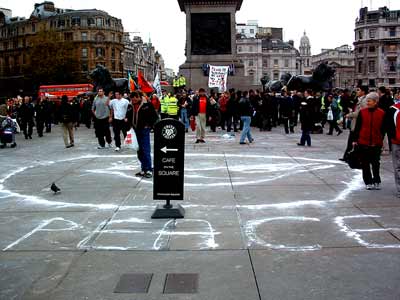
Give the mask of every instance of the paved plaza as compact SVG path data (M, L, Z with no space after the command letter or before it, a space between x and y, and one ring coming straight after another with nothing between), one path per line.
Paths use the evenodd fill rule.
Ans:
M206 144L194 144L195 136L190 132L186 141L185 181L185 220L152 220L151 216L157 204L152 198L152 180L135 178L139 166L135 153L127 148L119 154L110 149L98 150L93 130L80 127L76 133L76 148L64 149L60 128L56 127L54 131L42 139L36 137L31 141L22 140L19 134L17 149L0 150L0 258L0 299L75 299L153 300L158 299L257 300L294 299L375 299L400 300L400 201L396 196L391 158L384 154L382 166L383 191L365 191L360 171L352 170L339 161L347 140L347 134L337 137L314 135L312 148L296 147L300 134L285 136L281 127L270 133L254 132L256 142L251 145L239 145L239 137L230 138L222 132L209 133ZM143 281L145 276L148 280L143 291L124 291ZM63 191L55 196L49 189L54 181ZM124 283L122 278L127 275L140 280ZM174 281L174 274L183 274L183 279Z

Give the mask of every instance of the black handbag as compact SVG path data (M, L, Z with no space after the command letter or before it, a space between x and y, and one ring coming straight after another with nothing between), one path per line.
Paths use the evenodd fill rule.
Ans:
M360 150L358 147L354 147L348 154L347 161L348 164L351 169L362 169L361 157Z

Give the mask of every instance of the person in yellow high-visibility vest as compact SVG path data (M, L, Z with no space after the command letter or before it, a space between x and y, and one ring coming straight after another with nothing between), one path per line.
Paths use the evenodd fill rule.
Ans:
M174 80L173 78L173 82L174 94L177 94L179 90L179 80L178 76L175 76Z
M186 88L186 78L181 74L178 80L179 80L179 88L182 90Z
M165 92L167 91L163 90L162 93L163 94L160 100L160 109L161 119L164 119L168 117L168 105L169 95Z
M177 98L173 95L172 95L165 100L167 105L167 114L169 118L172 118L178 120L178 112L179 108L178 106L178 102Z

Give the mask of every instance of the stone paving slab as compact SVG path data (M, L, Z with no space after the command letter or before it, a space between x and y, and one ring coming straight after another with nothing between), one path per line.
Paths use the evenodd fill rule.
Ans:
M259 299L248 253L244 251L198 252L194 255L189 252L155 252L151 253L127 252L89 252L84 254L75 262L75 266L55 289L45 291L40 295L32 295L24 299L52 299L56 300L73 299L135 299L140 300L163 299L242 299L255 300ZM170 295L163 294L166 273L190 273L199 274L199 294ZM117 294L113 293L116 285L122 275L129 273L154 273L148 295L138 294Z
M331 249L309 253L273 251L252 251L251 253L262 300L273 299L285 299L289 300L306 299L314 300L327 299L343 300L366 299L376 299L395 300L399 299L400 293L400 250L388 250L382 251L370 249Z

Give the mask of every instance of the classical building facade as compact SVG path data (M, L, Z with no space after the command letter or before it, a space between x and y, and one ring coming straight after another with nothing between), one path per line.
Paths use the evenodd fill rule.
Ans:
M360 85L368 85L372 87L386 86L391 88L400 87L400 10L390 10L386 7L382 7L377 10L369 11L368 8L362 8L356 21L355 30L355 39L354 46L356 75L355 73L355 84Z
M299 64L298 60L300 56L299 52L294 46L294 41L283 42L283 28L259 27L257 21L249 21L249 24L237 24L236 33L237 31L237 55L245 67L245 75L251 77L253 85L260 85L262 77L266 77L272 80L278 80L283 74L288 73L295 75L300 73Z
M304 32L304 34L301 39L300 42L298 62L299 75L311 75L312 73L312 62L311 45L310 40L306 34L306 32Z
M124 47L125 47L123 56L124 58L124 71L126 75L129 72L135 76L137 75L139 71L142 73L147 80L152 81L154 80L158 71L160 74L160 80L166 80L165 66L164 61L161 54L157 51L156 51L150 40L148 43L144 43L141 37L137 36L130 40L129 33L124 33Z
M265 76L272 80L278 80L284 73L297 74L296 64L296 60L298 56L298 52L294 47L292 42L287 43L277 39L241 38L237 40L237 53L238 57L243 63L245 67L245 75L251 77L253 85L260 85L261 79Z
M312 69L314 69L323 62L331 66L335 69L335 76L333 80L333 87L345 89L354 87L355 66L354 53L351 46L347 45L345 45L332 49L322 49L321 53L316 55L312 56Z
M122 54L124 50L123 33L124 32L121 20L111 16L106 12L99 10L80 10L60 9L56 8L52 2L44 2L39 4L35 4L34 10L28 19L17 17L11 17L0 11L0 78L6 78L12 76L23 76L27 74L22 74L23 67L29 60L28 50L30 46L31 40L36 34L42 31L56 31L64 41L74 42L74 54L80 63L82 75L87 75L90 70L95 68L97 64L103 65L109 69L113 77L124 77Z

